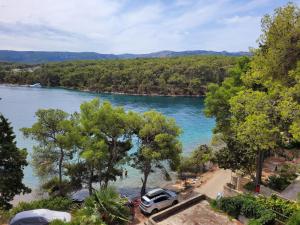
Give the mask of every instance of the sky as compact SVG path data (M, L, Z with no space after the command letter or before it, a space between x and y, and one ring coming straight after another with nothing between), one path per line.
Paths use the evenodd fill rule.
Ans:
M288 1L278 0L0 0L0 49L16 50L53 51L90 51L102 53L146 53L167 50L179 51L188 50L241 51L248 51L249 47L256 47L258 38L261 32L260 23L262 16L268 13L272 13L275 8L286 5ZM299 5L300 1L293 1Z

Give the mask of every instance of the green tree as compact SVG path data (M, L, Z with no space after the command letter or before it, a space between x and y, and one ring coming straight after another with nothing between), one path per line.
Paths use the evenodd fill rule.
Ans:
M33 164L37 172L40 177L44 177L49 175L54 175L59 177L59 186L60 194L62 194L62 179L64 172L64 162L65 162L73 157L73 145L74 147L73 138L73 130L72 121L67 113L61 110L57 109L41 109L36 112L37 122L33 124L31 128L22 128L21 130L25 137L29 137L38 142L38 145L34 146L32 156L33 160Z
M146 187L149 174L155 171L154 168L161 169L165 175L168 175L167 170L165 167L165 163L167 162L171 169L175 169L179 164L180 160L180 156L182 149L181 144L178 138L181 132L179 127L178 127L173 119L167 118L163 115L155 111L149 111L141 115L140 124L137 134L139 141L139 146L137 152L133 154L133 162L132 166L137 169L141 171L143 175L142 182L141 195L144 195L146 191Z
M205 163L206 163L212 160L213 156L212 151L207 145L200 145L194 150L193 150L189 156L182 157L180 163L180 165L178 169L179 173L189 172L191 173L195 173L195 174L204 172L205 168Z
M226 146L217 151L216 152L214 156L215 161L217 162L220 168L229 169L230 169L235 172L236 171L240 171L245 174L250 176L254 179L256 178L253 174L254 170L255 172L256 158L257 154L251 149L249 147L242 144L233 136L229 137L231 138L226 138Z
M232 85L227 88L225 87L226 79L220 87L216 86L209 91L206 101L207 108L206 112L208 116L215 116L217 123L217 132L221 132L228 147L223 149L216 155L220 165L226 168L239 169L250 172L253 167L246 161L255 162L251 159L256 155L256 174L256 184L260 183L261 172L264 156L263 152L268 151L274 151L278 147L288 147L297 146L299 142L300 92L300 68L299 64L300 56L300 50L299 46L300 38L300 11L298 7L290 3L283 7L276 9L274 15L266 15L262 21L262 34L259 40L259 48L253 51L254 55L248 65L246 70L242 70L239 76L240 88L226 96L226 90L230 90L237 85Z
M109 187L110 188L105 188L95 192L85 201L83 210L85 215L90 218L93 218L98 221L103 221L107 225L124 225L128 224L130 215L129 209L126 205L128 199L120 197L119 193L113 188Z
M114 107L108 102L104 102L99 109L98 116L99 126L102 137L104 137L105 143L108 148L107 154L103 164L104 169L102 174L103 178L103 183L104 187L107 187L109 181L113 180L114 181L116 180L116 176L121 176L122 170L122 166L126 162L125 160L128 155L128 151L132 148L132 138L134 127L134 120L136 117L134 113L130 112L126 113L123 107Z
M234 96L240 91L244 89L241 79L241 75L246 72L249 68L249 57L241 57L238 61L235 67L229 70L229 76L223 81L221 85L213 83L208 85L208 91L206 95L205 102L205 111L206 116L210 117L214 117L216 120L216 124L215 133L221 132L225 133L230 131L230 119L231 117L229 100Z
M132 136L136 129L135 127L139 124L138 121L139 118L136 113L131 112L127 112L121 107L114 107L108 102L100 103L99 99L95 99L91 101L83 103L78 117L78 131L80 138L78 138L78 146L80 150L80 155L87 166L89 172L88 177L88 185L90 193L92 193L92 182L98 182L100 186L107 187L109 181L115 181L117 177L122 175L122 166L127 162L128 152L132 146Z
M10 201L13 200L14 196L21 193L25 194L30 192L30 189L23 184L22 180L24 176L23 170L26 165L27 167L27 160L26 162L27 153L26 149L21 149L17 148L15 140L15 136L12 128L10 124L6 118L0 113L0 209L9 209L11 206Z

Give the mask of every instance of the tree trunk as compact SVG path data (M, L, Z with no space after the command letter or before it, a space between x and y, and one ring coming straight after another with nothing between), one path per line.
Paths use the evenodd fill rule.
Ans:
M255 183L255 187L258 188L260 186L261 182L262 173L263 165L263 161L264 161L263 157L263 153L264 152L260 151L257 153L256 162L256 172ZM258 191L258 189L255 190Z
M63 195L62 184L62 166L64 157L64 153L62 148L60 148L60 152L59 165L58 164L59 168L59 193L61 197Z
M104 182L103 187L106 188L107 188L109 182L110 174L114 166L115 162L116 149L117 145L117 140L113 138L112 141L113 148L112 149L109 159L107 168L105 177L104 178Z
M141 179L142 181L141 196L141 197L145 195L146 193L146 189L147 181L149 174L150 173L144 173L144 179Z
M90 168L89 174L90 172L89 176L88 185L89 195L92 195L93 191L92 183L93 181L93 168Z

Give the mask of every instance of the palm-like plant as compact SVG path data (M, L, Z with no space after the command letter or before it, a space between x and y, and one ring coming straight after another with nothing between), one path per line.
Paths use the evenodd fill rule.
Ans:
M123 225L128 224L129 220L130 212L127 206L126 207L127 200L121 197L117 191L113 187L109 187L95 192L95 193L85 201L85 208L89 213L93 217L101 219L105 224L110 225Z

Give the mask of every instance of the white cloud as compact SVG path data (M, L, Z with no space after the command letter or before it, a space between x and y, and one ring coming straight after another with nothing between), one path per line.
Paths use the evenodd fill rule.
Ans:
M213 1L197 0L150 0L146 1L134 0L90 0L86 1L78 0L0 0L0 49L31 50L42 50L95 51L105 53L122 53L127 52L140 53L164 50L184 50L189 49L222 50L234 51L247 50L249 46L255 46L255 41L258 37L260 28L260 19L263 14L271 12L273 8L284 4L288 1L279 0L275 1L269 0L217 0Z

